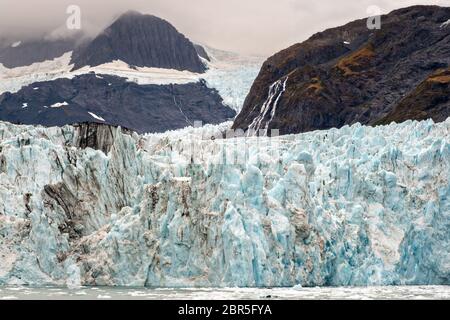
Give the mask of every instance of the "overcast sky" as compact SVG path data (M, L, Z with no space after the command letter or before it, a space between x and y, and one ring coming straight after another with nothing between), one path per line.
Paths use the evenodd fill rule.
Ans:
M64 30L67 17L66 10L69 5L77 5L81 8L83 29L93 33L97 32L112 22L120 13L132 9L156 15L169 21L181 32L194 41L207 44L213 47L249 54L270 55L288 46L306 39L316 32L367 16L367 8L372 5L378 5L384 14L391 10L415 4L431 4L450 6L450 0L278 0L108 0L0 0L0 34L19 38L56 29Z

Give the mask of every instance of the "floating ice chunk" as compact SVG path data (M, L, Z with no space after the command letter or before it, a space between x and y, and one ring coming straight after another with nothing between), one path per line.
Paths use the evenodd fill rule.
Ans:
M91 116L97 120L104 122L106 122L104 121L106 120L101 117L91 112L88 112Z
M300 284L298 284L294 286L293 289L295 290L299 290L300 291L304 289L302 285Z

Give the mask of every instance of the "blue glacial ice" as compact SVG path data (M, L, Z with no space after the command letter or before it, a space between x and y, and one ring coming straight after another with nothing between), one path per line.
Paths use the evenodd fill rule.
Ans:
M435 125L432 121L412 122L372 128L357 124L350 127L279 137L220 139L218 132L228 126L193 128L162 134L140 136L113 129L105 151L80 147L80 130L74 127L50 128L19 126L0 122L0 284L61 285L95 285L169 287L337 286L450 284L450 120Z
M238 112L242 109L246 97L264 62L264 58L256 56L244 56L234 53L215 49L204 46L212 62L207 62L208 70L202 77L210 88L216 89L224 101L224 103Z

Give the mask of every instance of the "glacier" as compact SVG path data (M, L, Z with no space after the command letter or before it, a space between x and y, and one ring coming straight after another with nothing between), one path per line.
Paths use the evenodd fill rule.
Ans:
M201 77L206 81L208 87L216 89L226 105L230 107L239 113L241 110L248 93L262 66L265 58L258 56L248 56L216 49L203 45L211 61L203 60L208 68L206 73Z
M50 128L14 125L0 121L0 285L66 286L73 287L83 285L149 287L243 287L417 285L450 285L450 119L442 123L427 121L368 127L357 124L341 128L279 137L243 137L227 130L231 124L185 129L161 134L141 135L119 128L90 124Z

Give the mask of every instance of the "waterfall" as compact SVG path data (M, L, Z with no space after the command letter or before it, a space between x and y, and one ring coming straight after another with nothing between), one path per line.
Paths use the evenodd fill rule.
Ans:
M252 122L249 127L249 135L253 132L256 133L262 128L264 128L262 132L264 136L266 135L270 124L273 121L279 101L282 95L285 91L287 82L289 78L288 76L283 82L281 78L275 82L270 86L268 96L266 100L263 104L259 114ZM270 119L267 120L266 117L270 110Z

